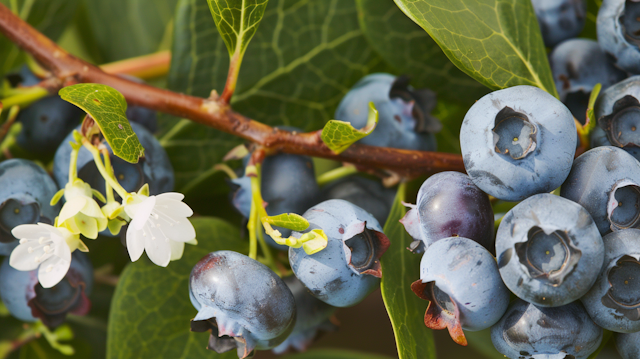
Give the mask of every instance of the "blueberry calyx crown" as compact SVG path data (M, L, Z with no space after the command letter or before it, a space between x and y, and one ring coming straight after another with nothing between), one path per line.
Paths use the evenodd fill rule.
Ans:
M346 259L349 266L353 271L360 275L365 274L371 275L378 278L382 277L380 258L390 246L390 242L384 233L370 229L366 227L366 222L353 223L348 227L344 234L343 240Z
M624 36L627 41L637 47L640 46L640 21L637 20L640 16L640 2L635 1L631 0L626 0L622 16L620 18L620 22L624 30Z
M494 137L494 146L497 153L508 155L515 160L522 159L535 150L537 143L537 126L531 122L525 114L516 111L509 107L505 107L495 116L495 124L492 130Z
M27 304L31 308L31 312L34 317L39 319L49 328L55 328L64 323L68 313L81 316L87 314L91 308L91 303L86 294L86 284L79 273L75 269L71 268L63 280L51 288L43 288L39 282L35 284L33 290L28 292L29 299Z
M409 103L413 102L412 117L416 120L414 131L418 133L438 133L442 128L442 123L436 118L429 114L435 109L436 103L436 93L428 89L414 89L409 86L410 78L404 74L396 78L391 87L389 93L389 99L398 98Z
M602 298L602 303L605 307L613 309L620 313L629 320L636 321L640 320L640 262L635 258L628 255L624 255L617 261L615 266L611 267L608 271L607 276L610 288Z
M537 226L533 226L529 231L527 235L528 240L526 242L516 243L514 247L520 262L527 270L530 277L547 283L555 287L561 285L566 277L575 269L582 255L581 251L575 247L569 234L565 231L557 230L547 234L543 229Z
M203 320L191 320L190 328L192 332L204 332L211 331L208 342L207 349L214 351L219 354L227 352L233 349L237 349L238 358L251 358L253 355L253 350L249 350L246 341L243 337L233 337L226 335L219 336L217 321L215 317Z
M458 344L465 346L467 345L467 341L461 326L459 309L456 304L449 295L437 287L435 280L425 283L420 279L412 283L411 288L414 293L420 298L429 301L427 309L425 313L424 320L425 325L430 329L439 330L447 328L452 339Z
M17 239L11 234L11 230L15 227L22 224L34 224L40 222L51 224L51 221L45 218L40 216L40 207L38 203L34 202L23 204L19 201L10 197L0 205L0 243L10 243Z
M608 219L610 223L610 227L612 231L616 231L631 228L638 228L640 225L640 186L628 180L623 180L616 184L610 193L607 208Z
M598 121L599 125L605 132L608 139L612 145L620 147L631 146L640 146L640 102L634 97L630 95L626 95L614 103L612 113L601 117Z

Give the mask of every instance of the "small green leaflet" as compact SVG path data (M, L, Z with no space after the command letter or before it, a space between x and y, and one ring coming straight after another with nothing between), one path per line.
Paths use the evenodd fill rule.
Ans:
M231 57L238 56L242 58L248 44L255 33L264 14L268 0L207 0L217 28L225 43Z
M330 120L323 128L321 136L322 141L334 152L338 154L345 150L354 143L370 134L375 128L378 122L378 116L379 114L373 102L369 102L369 108L368 121L364 128L357 130L348 122L334 120Z
M531 1L521 0L490 0L476 1L454 0L394 0L400 9L410 18L428 32L454 65L481 83L494 90L520 85L536 86L558 97L541 34Z
M293 230L294 231L302 231L306 230L309 226L309 222L303 217L297 214L293 213L285 213L280 215L264 217L263 221L276 226Z
M130 125L125 113L127 106L126 100L122 94L116 90L108 86L100 84L78 84L63 88L59 92L61 98L79 107L89 114L96 122L105 138L113 150L114 154L128 162L133 163L137 163L139 158L144 155L144 149Z

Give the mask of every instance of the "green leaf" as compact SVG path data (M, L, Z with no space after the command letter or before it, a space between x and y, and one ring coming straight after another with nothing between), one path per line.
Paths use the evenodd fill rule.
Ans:
M221 355L207 350L208 333L194 333L189 331L189 321L198 313L189 301L188 280L192 267L203 257L210 252L220 250L232 250L245 254L248 250L248 243L240 238L239 229L221 220L210 217L198 217L191 220L196 230L198 241L198 246L186 245L182 259L171 263L165 268L154 265L146 257L127 266L121 276L112 301L108 331L107 358L181 358L185 359L216 358L238 358L234 350Z
M263 219L266 222L272 225L290 229L294 231L302 231L306 230L309 226L309 222L305 218L300 215L293 213L284 213L279 215L273 216L268 216Z
M255 33L264 14L268 0L207 0L217 28L225 43L229 52L231 58L237 53L241 59L251 39Z
M414 294L411 289L411 283L420 277L420 264L421 256L411 253L406 249L412 240L402 225L399 221L406 213L405 207L401 204L405 196L405 185L401 184L383 231L390 240L391 245L381 258L382 272L381 290L384 302L394 330L398 352L400 359L418 358L423 359L427 358L436 359L436 353L435 344L431 330L426 327L423 320L428 302L421 299Z
M437 92L440 99L444 98L458 102L467 103L472 103L488 92L486 87L458 69L445 55L433 39L415 23L410 19L391 1L369 0L356 0L358 11L360 26L370 44L384 60L396 70L396 74L404 74L410 76L412 86L416 88L427 87Z
M234 110L266 124L296 126L304 131L317 130L333 117L338 103L351 86L368 73L386 70L385 64L370 46L360 30L354 0L297 1L293 0L271 0L266 8L262 21L246 51L232 103ZM213 22L208 5L205 0L180 0L176 13L172 60L168 83L171 90L207 98L213 89L222 92L227 78L229 62L228 51ZM176 173L176 190L189 185L191 180L204 181L199 175L210 170L230 149L243 142L236 138L191 121L163 118L160 123L162 131L161 142L166 148Z
M114 154L128 162L136 163L140 157L144 155L144 149L132 129L126 116L127 103L123 95L116 90L108 86L100 84L77 84L63 88L59 92L61 98L79 107L89 114L96 122L105 138L113 150Z
M390 357L381 355L377 355L372 353L368 353L352 351L348 350L330 349L316 349L303 353L293 354L283 357L283 359L325 359L329 358L334 359L391 359Z
M178 0L108 0L83 0L83 8L84 12L79 20L80 33L83 37L85 46L93 50L92 54L100 62L109 62L151 53L162 49L165 38L170 35L172 30L171 23Z
M16 12L19 16L48 37L55 40L62 34L64 30L71 20L77 7L79 0L16 0L17 7ZM0 33L0 75L5 74L24 61L24 54L4 36ZM1 3L13 10L11 4L15 1L9 0L0 0Z
M360 130L356 129L348 122L334 120L330 120L325 126L322 131L321 136L322 141L334 152L338 154L342 152L352 145L352 144L373 132L378 122L379 113L372 102L369 102L369 109L367 124Z
M394 0L402 11L431 35L447 56L458 68L490 88L495 90L518 85L529 85L536 86L558 97L536 17L531 2L527 0L487 0L481 1L451 0Z

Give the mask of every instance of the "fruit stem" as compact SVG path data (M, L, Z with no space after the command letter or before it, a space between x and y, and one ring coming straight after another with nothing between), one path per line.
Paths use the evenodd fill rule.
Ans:
M5 98L1 100L3 107L7 108L18 105L17 106L25 107L34 102L49 95L49 93L44 87L35 86L30 88L26 88L18 94Z
M80 147L76 145L77 146L72 146L71 145L72 149L70 156L69 175L69 183L72 183L76 178L77 180L77 163Z
M100 151L96 147L92 145L86 137L82 137L82 142L83 146L89 150L92 154L96 165L100 173L105 180L105 182L109 183L114 190L119 194L121 198L125 199L128 193L109 173L105 167L100 156Z
M111 178L115 180L113 168L111 164L110 158L110 154L106 148L105 148L101 150L104 159L104 163L107 170ZM113 194L113 190L109 182L105 181L105 188L107 200L107 204L109 203L116 202Z
M319 186L323 186L333 181L346 177L350 175L358 172L355 166L351 165L346 165L330 170L317 177L317 182Z
M18 115L20 110L20 106L12 106L9 110L8 116L5 122L0 127L0 142L4 140L5 137L14 123ZM2 112L2 108L0 105L0 113Z

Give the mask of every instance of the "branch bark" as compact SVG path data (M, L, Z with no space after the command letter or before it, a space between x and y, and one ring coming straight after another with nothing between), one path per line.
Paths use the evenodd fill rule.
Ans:
M356 164L361 169L382 169L391 171L406 177L410 177L450 170L464 172L463 162L461 156L453 154L434 152L414 151L354 144L350 148L338 155L326 147L320 138L320 131L298 134L282 131L243 116L233 111L227 103L216 96L208 99L191 96L153 87L145 84L136 83L120 77L106 73L96 66L74 57L14 14L5 6L0 3L0 31L11 41L27 52L52 73L54 78L47 82L47 87L51 93L64 86L76 83L99 83L110 86L121 92L130 103L191 120L231 134L255 143L265 148L267 153L282 152L319 157Z

